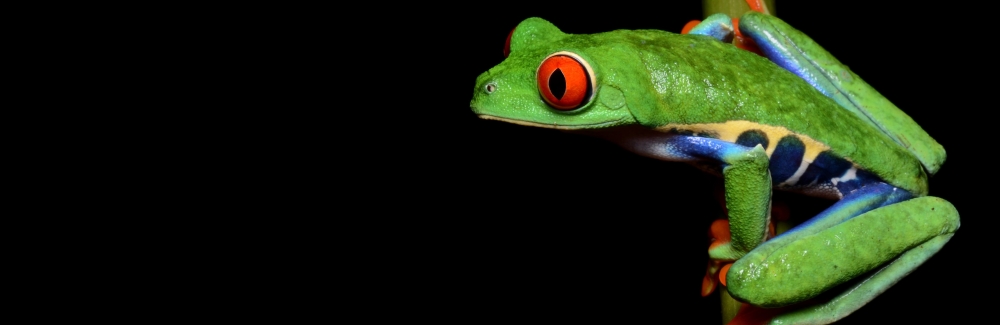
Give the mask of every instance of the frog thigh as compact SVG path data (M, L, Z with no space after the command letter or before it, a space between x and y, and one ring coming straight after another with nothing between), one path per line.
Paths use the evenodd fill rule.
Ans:
M894 214L899 222L908 222L907 218L918 218L917 222L926 222L924 236L930 235L930 239L913 247L880 269L875 271L844 289L841 293L825 302L778 316L771 323L789 324L810 323L827 323L836 321L848 315L870 301L896 283L940 250L951 238L959 226L958 213L951 204L939 198L931 197L922 197L910 201L876 210L859 217L859 221L865 218L882 218L877 214Z
M860 280L849 287L844 289L843 292L823 303L780 315L772 319L772 324L820 324L831 323L841 319L866 304L903 278L936 253L950 240L954 233L947 233L932 238L900 256L881 269L876 271L865 279Z
M740 19L739 28L742 33L754 40L765 56L775 63L805 80L822 93L872 126L877 128L916 156L931 175L937 171L946 158L945 150L908 116L810 38L776 17L753 12L749 12Z
M849 280L861 277L843 289L837 296L777 317L771 321L781 321L785 324L812 323L823 324L843 318L892 286L938 251L952 236L959 227L958 213L949 202L933 197L922 197L892 204L905 196L895 196L893 191L880 195L869 193L844 199L850 201L830 208L841 210L823 213L842 214L850 219L824 229L814 229L822 224L808 225L789 239L769 241L734 264L727 275L728 289L733 296L756 305L767 307L783 306L806 300ZM860 208L882 204L880 207L850 218Z

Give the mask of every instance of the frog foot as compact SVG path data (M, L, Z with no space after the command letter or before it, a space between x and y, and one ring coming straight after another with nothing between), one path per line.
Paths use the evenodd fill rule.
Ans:
M714 221L710 227L709 235L711 242L709 249L709 253L710 257L703 280L701 293L703 297L710 295L717 288L720 283L725 287L725 280L726 274L730 266L737 259L731 256L742 255L733 249L730 243L731 237L729 226L729 221L726 219L719 219Z
M689 21L682 29L681 34L697 34L710 36L726 43L731 43L738 48L743 49L764 56L762 51L752 38L744 36L739 28L739 18L731 18L727 15L720 13L707 17L704 22L697 20ZM762 1L758 0L746 0L751 10L768 15L770 14L768 9Z
M727 272L734 261L745 254L734 249L731 244L731 234L729 228L729 221L723 218L714 221L710 227L709 234L710 241L709 252L710 259L708 263L702 285L702 297L708 296L717 288L720 283L725 287ZM788 228L787 222L790 216L788 206L781 201L775 199L772 203L770 216L772 221L768 223L768 234L767 239L771 239L777 235L779 229L783 230ZM723 203L721 192L717 192L716 197ZM728 215L728 210L723 212Z
M734 28L734 32L735 36L733 37L732 44L741 49L746 50L761 56L765 56L764 55L759 46L750 38L744 36L741 32L739 28L739 18L733 18L732 21Z

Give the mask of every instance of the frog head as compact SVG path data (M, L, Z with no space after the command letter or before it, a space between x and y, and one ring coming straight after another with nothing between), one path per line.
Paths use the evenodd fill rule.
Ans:
M552 24L540 18L529 18L518 25L511 33L508 39L507 59L478 77L471 107L480 118L504 121L517 124L560 129L591 129L637 123L628 107L627 93L617 81L629 77L627 71L639 71L643 69L622 66L636 64L637 60L630 64L627 56L635 54L627 44L603 41L604 35L616 32L591 35L573 35L564 33Z

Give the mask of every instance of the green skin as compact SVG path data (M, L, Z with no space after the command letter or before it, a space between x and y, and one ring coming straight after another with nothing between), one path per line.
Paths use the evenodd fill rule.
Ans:
M646 136L639 129L664 133L663 126L745 121L783 128L825 144L832 152L853 162L859 168L874 173L890 185L907 190L918 198L867 212L856 218L847 211L806 230L771 241L755 250L766 238L771 185L766 156L760 147L722 161L733 243L709 253L713 259L738 260L727 276L730 293L739 300L766 307L786 306L806 300L881 266L868 287L860 286L843 295L851 306L827 305L799 309L782 316L781 321L818 323L833 322L866 303L936 252L958 227L958 213L947 201L926 196L928 178L944 162L944 150L915 123L807 37L773 17L747 13L743 19L788 35L797 46L821 61L824 72L845 78L831 78L844 93L830 98L799 77L760 56L706 36L676 34L655 30L621 30L589 35L567 35L545 20L530 17L514 29L508 59L477 78L472 110L481 117L525 125L580 131L612 139ZM535 72L546 57L561 50L575 53L593 68L594 95L584 106L568 112L553 109L540 97ZM782 270L787 265L795 265L795 273ZM858 103L857 107L845 107L843 101ZM839 265L831 270L830 260ZM802 256L803 251L816 252Z

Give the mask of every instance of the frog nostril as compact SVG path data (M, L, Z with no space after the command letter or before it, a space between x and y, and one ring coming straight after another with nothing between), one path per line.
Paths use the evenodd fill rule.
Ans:
M497 87L496 84L491 82L486 84L485 89L487 93L491 93L495 91Z

